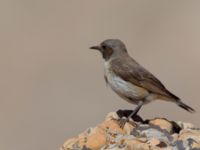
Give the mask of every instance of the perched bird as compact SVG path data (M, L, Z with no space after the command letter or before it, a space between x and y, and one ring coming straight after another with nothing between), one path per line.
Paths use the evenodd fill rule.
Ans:
M94 49L100 51L105 61L104 66L104 75L106 83L110 86L113 91L114 91L122 98L133 104L136 104L137 106L129 116L128 119L137 114L137 113L144 104L147 104L157 99L166 101L173 102L182 108L190 112L195 112L195 110L181 101L181 99L170 92L165 87L153 74L148 71L138 63L131 57L129 55L126 48L125 44L121 40L117 39L109 39L104 41L99 45L90 47L90 49Z

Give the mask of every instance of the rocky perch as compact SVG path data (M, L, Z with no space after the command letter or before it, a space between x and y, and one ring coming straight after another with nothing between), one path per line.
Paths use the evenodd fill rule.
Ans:
M77 137L69 139L61 146L60 150L200 150L200 128L195 128L192 124L188 123L184 123L179 121L175 122L176 121L170 121L164 118L157 118L149 120L144 120L138 116L134 117L130 121L126 123L123 129L119 127L119 118L129 115L131 111L124 111L120 110L118 111L109 113L105 119L102 123L93 128L88 129L82 133Z

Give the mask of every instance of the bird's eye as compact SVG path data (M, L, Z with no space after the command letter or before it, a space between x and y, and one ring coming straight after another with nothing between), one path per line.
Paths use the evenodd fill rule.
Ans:
M104 49L108 48L104 45L101 47Z

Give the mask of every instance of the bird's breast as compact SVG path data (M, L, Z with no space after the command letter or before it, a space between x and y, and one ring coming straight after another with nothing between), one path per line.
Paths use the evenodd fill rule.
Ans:
M107 79L107 81L110 87L120 96L124 98L141 99L145 97L149 94L148 91L143 88L137 86L131 83L124 80L120 77L115 74L112 70L112 67L109 62L105 62L104 67L104 72Z

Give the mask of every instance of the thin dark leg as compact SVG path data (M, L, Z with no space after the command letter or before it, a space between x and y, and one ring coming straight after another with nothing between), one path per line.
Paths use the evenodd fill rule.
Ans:
M141 101L141 103L140 101L138 105L128 117L129 118L124 119L122 117L119 122L120 127L123 129L123 128L126 123L127 122L128 122L130 118L133 118L131 117L137 115L138 112L141 108L143 104L143 101Z
M143 104L143 101L141 101L141 103L140 101L138 105L128 117L129 120L132 116L138 115L137 114L138 112L141 108Z

